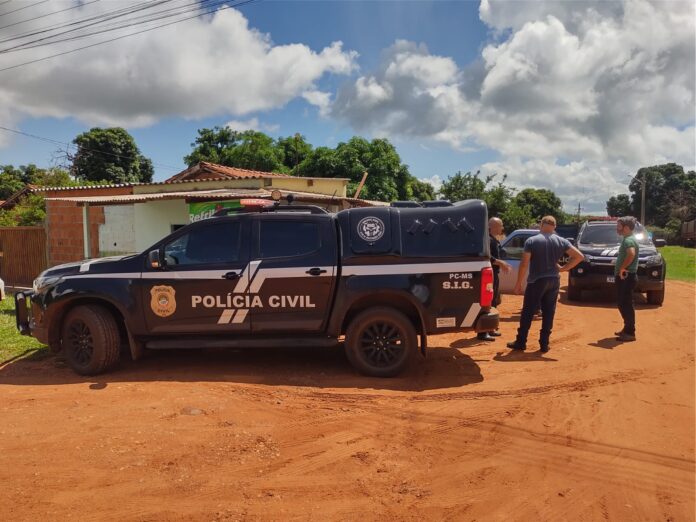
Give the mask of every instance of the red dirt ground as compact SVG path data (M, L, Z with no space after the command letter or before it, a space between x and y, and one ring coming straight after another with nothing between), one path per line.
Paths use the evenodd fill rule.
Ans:
M503 338L483 345L472 334L432 336L427 359L407 375L389 381L362 377L352 371L340 350L281 350L157 353L94 380L76 376L55 357L40 362L20 360L0 368L0 520L512 520L693 520L695 484L694 284L669 282L664 307L637 305L638 342L621 345L611 335L620 327L619 315L609 300L559 305L551 352L510 353L503 344L514 335L521 297L507 295L501 308Z

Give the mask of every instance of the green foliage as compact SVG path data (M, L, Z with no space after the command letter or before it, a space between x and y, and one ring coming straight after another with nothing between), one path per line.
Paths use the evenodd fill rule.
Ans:
M453 176L444 181L440 191L443 198L453 202L471 199L484 199L487 185L492 178L487 178L483 181L480 177L480 172L473 174L470 172L463 174L460 170Z
M289 170L283 163L283 150L277 147L273 139L261 132L251 130L238 133L238 143L233 147L225 151L226 165L233 166L246 169L270 172L285 172Z
M16 169L11 165L5 165L1 167L0 176L0 200L6 200L14 194L22 189L26 185L26 181L23 180L21 169Z
M515 196L514 201L520 208L527 207L534 221L540 221L542 217L549 215L554 216L560 223L564 217L561 200L557 197L553 191L546 189L525 188Z
M412 192L412 199L416 201L428 201L436 199L436 193L434 187L430 183L424 182L412 176L412 178L410 181L410 185Z
M646 201L645 218L646 224L664 227L671 218L687 221L696 217L696 171L684 172L683 167L673 163L641 168L628 185L631 192L631 213L636 216L641 216L641 182L646 181Z
M528 228L536 222L529 207L525 206L520 206L514 199L508 204L506 209L500 216L503 221L506 232L511 232L515 230Z
M0 226L38 226L42 225L46 217L45 206L45 202L43 197L35 194L25 194L11 210L0 210Z
M629 195L625 194L618 194L620 195L610 197L606 204L607 214L612 217L619 217L631 215L631 201Z
M153 172L152 162L141 154L131 135L124 129L116 127L104 129L94 128L77 136L72 142L77 146L77 151L73 157L72 172L78 180L97 182L105 180L111 183L152 182Z
M307 158L312 151L312 145L307 142L305 137L298 133L294 135L284 138L278 138L276 147L281 150L284 165L291 170L296 168L299 164Z

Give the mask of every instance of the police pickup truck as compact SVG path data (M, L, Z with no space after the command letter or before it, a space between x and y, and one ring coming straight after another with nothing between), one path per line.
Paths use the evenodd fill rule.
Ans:
M35 337L54 351L63 351L68 364L79 374L94 375L114 367L122 348L137 360L145 349L334 346L343 338L348 360L363 374L385 377L398 374L421 352L424 356L428 334L493 330L498 324L498 312L491 306L493 277L489 260L486 204L475 199L441 207L419 208L380 207L354 208L331 214L318 207L274 204L270 207L246 206L242 211L221 211L216 217L186 225L140 254L117 258L103 258L56 266L45 271L35 280L33 290L15 295L17 325L21 333Z

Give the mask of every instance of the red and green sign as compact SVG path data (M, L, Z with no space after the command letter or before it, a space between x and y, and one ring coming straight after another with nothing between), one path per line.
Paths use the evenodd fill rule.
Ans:
M212 217L216 212L222 209L239 209L243 207L238 200L233 200L229 201L219 201L195 203L189 203L189 220L191 223Z

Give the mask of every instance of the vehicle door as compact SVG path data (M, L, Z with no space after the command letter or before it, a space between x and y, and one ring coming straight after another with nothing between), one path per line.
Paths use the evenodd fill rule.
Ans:
M249 282L249 248L250 220L237 217L225 217L205 220L182 229L160 244L159 254L164 266L159 269L146 267L141 280L145 318L149 333L158 334L193 333L199 334L242 333L250 331L250 323L244 295Z
M252 264L257 264L256 272L250 276L249 294L260 297L261 306L252 308L252 331L265 333L280 332L317 332L323 329L330 309L338 254L338 245L334 220L328 215L278 213L274 214L262 214L254 217L252 235L254 242Z
M512 269L509 273L505 273L501 270L499 273L500 281L500 294L513 294L517 279L522 255L524 251L524 244L528 238L534 236L537 232L519 232L509 235L501 244L501 248L504 252L503 258L507 263L511 265ZM523 283L523 291L526 287L526 277Z

